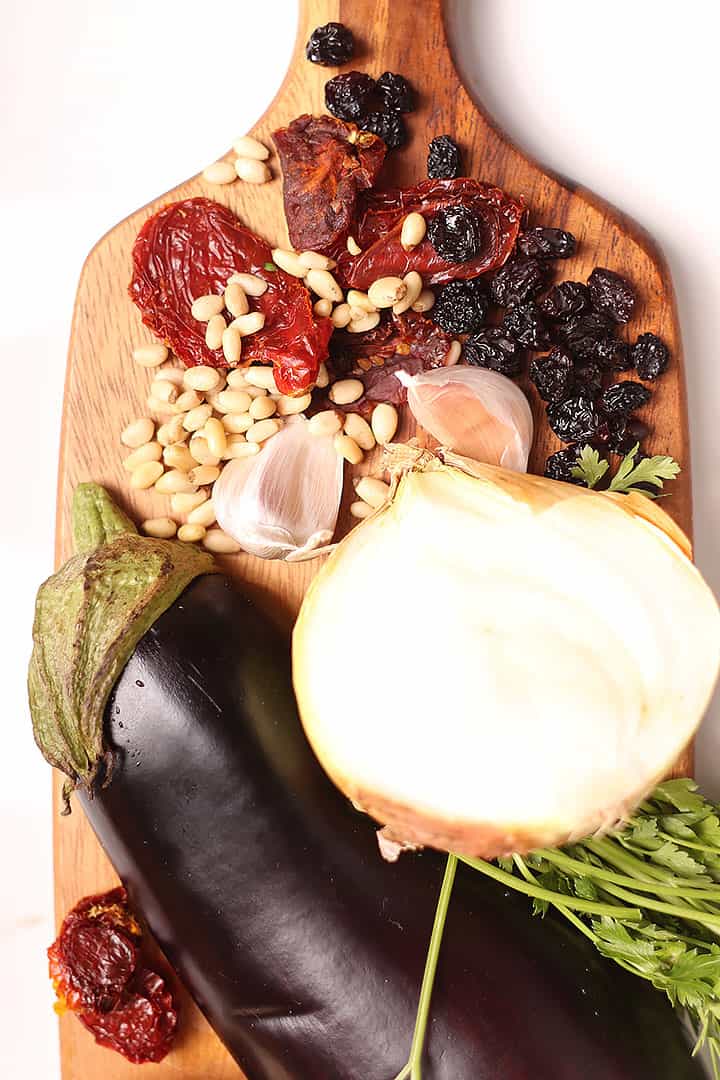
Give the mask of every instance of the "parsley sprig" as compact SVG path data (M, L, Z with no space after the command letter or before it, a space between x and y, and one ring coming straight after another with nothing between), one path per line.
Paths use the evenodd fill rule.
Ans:
M681 470L677 462L671 457L663 455L656 455L635 460L639 450L639 443L635 445L621 462L616 472L604 489L609 491L625 493L636 491L651 498L656 498L658 493L650 491L640 485L651 485L661 490L665 480L675 478ZM600 458L598 451L589 445L584 445L578 453L577 462L572 471L573 477L582 481L588 488L595 488L602 481L609 469L608 461Z

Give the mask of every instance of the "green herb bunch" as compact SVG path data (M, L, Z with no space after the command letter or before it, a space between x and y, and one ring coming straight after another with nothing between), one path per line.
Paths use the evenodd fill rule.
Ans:
M674 479L680 471L680 466L671 457L663 455L655 455L651 457L642 457L636 462L640 445L636 443L623 459L609 482L603 485L603 490L622 493L636 491L651 498L658 498L658 493L640 485L651 485L659 489L663 488L665 479ZM598 451L589 445L585 445L578 451L577 462L572 471L572 476L590 488L596 488L604 480L610 466L608 460L600 458Z

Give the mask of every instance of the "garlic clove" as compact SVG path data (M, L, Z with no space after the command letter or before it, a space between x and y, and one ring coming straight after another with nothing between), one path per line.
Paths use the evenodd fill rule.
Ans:
M409 407L417 422L442 445L462 455L484 463L498 465L514 471L525 472L533 436L533 420L529 404L522 390L507 377L483 368L457 365L423 372L413 377L402 372L397 375L407 387Z

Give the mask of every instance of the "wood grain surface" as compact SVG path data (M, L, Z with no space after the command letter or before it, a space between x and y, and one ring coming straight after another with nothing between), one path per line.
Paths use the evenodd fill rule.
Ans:
M628 328L629 336L651 329L666 339L674 358L644 414L653 429L649 450L673 455L684 468L664 506L688 533L691 528L690 464L681 342L669 269L655 244L639 227L591 193L546 172L512 145L462 87L447 45L441 0L426 0L421 6L408 0L302 0L297 41L288 74L275 100L252 132L271 146L271 132L303 112L323 113L323 84L335 71L306 62L303 46L313 27L334 19L351 27L361 48L350 66L378 75L385 70L401 72L418 88L419 108L408 118L409 146L389 156L382 181L409 185L424 177L427 142L436 134L451 133L462 146L466 172L525 197L534 221L570 229L579 239L578 256L560 266L562 278L584 279L596 264L627 274L640 295L637 314ZM86 260L78 288L66 376L58 494L56 557L58 566L71 555L70 502L77 482L93 479L106 485L137 520L168 514L167 496L129 490L118 433L131 418L147 414L145 400L152 375L131 362L132 348L151 340L127 294L132 243L146 217L170 201L203 194L227 205L274 246L287 244L277 159L272 156L273 182L259 187L239 183L213 188L198 175L127 218L99 241ZM78 807L69 818L58 817L58 783L55 794L55 894L57 922L80 897L114 885L117 879ZM175 1051L151 1073L160 1080L237 1080L243 1076L181 987L177 987L181 1008L181 1033ZM290 626L312 574L314 564L288 565L239 555L224 558L226 569L249 585L272 614ZM63 1080L123 1080L137 1075L137 1068L97 1045L77 1021L69 1015L60 1019ZM542 405L534 391L528 391L538 429L529 469L541 472L546 455L560 446L547 428ZM351 492L349 483L340 532L351 523L346 514ZM689 771L690 752L678 764L678 773ZM374 467L370 456L360 469L368 472Z

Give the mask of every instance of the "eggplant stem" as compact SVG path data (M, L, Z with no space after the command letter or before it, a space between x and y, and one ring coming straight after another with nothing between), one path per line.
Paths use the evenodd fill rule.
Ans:
M447 914L457 868L458 857L451 853L448 855L438 900L429 944L421 987L409 1060L394 1080L422 1080L422 1061L430 1004Z

